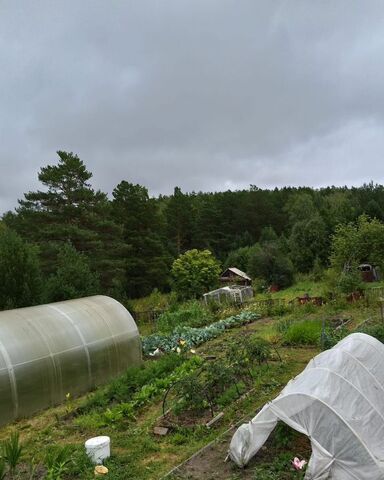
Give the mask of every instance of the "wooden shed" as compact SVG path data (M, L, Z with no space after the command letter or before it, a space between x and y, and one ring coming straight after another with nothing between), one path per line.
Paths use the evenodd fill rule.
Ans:
M235 267L230 267L225 270L221 275L220 280L222 284L234 284L246 286L250 286L253 280L244 272Z

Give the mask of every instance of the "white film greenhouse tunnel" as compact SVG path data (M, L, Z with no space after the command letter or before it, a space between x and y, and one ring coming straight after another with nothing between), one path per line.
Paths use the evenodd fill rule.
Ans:
M0 312L0 426L20 417L26 417L39 410L63 402L68 394L75 396L86 392L125 371L129 366L138 365L142 361L140 336L134 320L125 307L115 300L106 296L95 296L50 304Z
M318 480L334 479L339 480L384 480L384 345L376 339L362 333L354 333L345 338L330 350L321 353L313 359L302 373L289 382L277 398L265 405L258 415L250 422L241 426L233 436L230 447L230 456L240 466L245 466L263 445L279 420L309 437L311 442L312 454L306 473L305 479Z

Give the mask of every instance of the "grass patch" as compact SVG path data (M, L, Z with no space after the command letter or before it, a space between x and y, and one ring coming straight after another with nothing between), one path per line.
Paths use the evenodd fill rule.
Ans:
M287 329L283 335L283 340L284 344L289 345L319 345L322 329L322 324L321 320L308 320L304 321L294 322L289 325Z

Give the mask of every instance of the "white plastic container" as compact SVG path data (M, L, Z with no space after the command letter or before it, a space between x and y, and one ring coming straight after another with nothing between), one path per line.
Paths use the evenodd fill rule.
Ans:
M110 436L99 436L86 440L85 445L86 453L94 464L102 464L105 459L110 457Z

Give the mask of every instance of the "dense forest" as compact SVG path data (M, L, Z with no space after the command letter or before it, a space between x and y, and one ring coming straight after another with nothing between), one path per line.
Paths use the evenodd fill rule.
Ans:
M229 191L209 193L197 192L186 193L176 186L172 195L151 198L146 187L123 180L116 186L110 198L106 193L93 189L91 182L92 174L76 155L59 150L57 163L41 168L38 178L42 185L41 190L25 193L14 212L4 213L0 227L0 308L30 305L44 301L53 301L96 293L109 294L121 299L145 296L153 290L168 291L171 287L171 266L177 257L190 249L209 250L222 266L235 266L270 283L289 284L296 272L308 273L330 266L332 237L337 229L363 218L384 222L384 186L371 183L358 187L328 187L319 189L286 187L269 190L252 185L246 190Z

